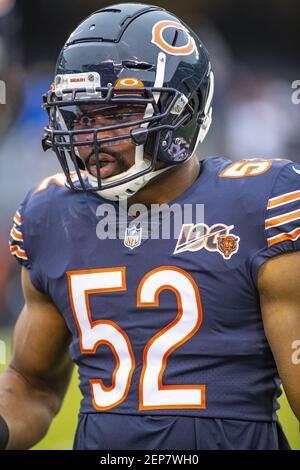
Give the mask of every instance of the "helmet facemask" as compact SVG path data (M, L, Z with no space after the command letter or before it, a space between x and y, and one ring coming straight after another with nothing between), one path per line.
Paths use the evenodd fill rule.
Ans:
M49 124L45 129L44 148L52 148L56 153L67 179L69 187L77 191L96 191L104 197L117 200L129 197L144 186L159 173L188 160L194 153L198 143L203 141L211 121L211 101L213 89L213 78L208 54L204 46L192 30L172 14L159 7L124 3L113 9L101 9L82 21L65 43L57 62L54 88L45 95L45 107L49 114ZM89 107L142 106L144 113L126 122L121 119L119 123L98 123L80 128L69 125L68 112L72 123L78 115L76 108ZM120 142L130 142L134 149L134 157L131 161L132 165L118 173L105 171L98 157L106 149L121 146ZM94 161L94 170L81 174L82 169L90 170L88 162L82 159L83 147L90 146L91 157ZM71 169L75 170L76 182L72 181Z
M164 144L162 136L177 129L191 118L192 110L188 104L186 97L176 90L171 88L123 87L121 92L118 86L97 87L92 91L87 88L58 89L58 93L53 90L49 91L45 98L45 106L49 114L49 125L45 129L45 144L54 149L66 176L68 184L73 190L97 191L105 197L105 191L109 189L122 186L135 181L127 187L124 195L113 199L120 199L131 196L151 179L166 169L155 171L159 147ZM101 174L101 160L99 156L103 149L111 149L111 153L122 142L130 141L135 147L135 157L133 166L117 175L104 178ZM88 123L88 109L97 110L112 121L108 125L98 126L92 119ZM151 134L152 150L150 159L146 157L144 149ZM90 148L90 155L86 157L85 166L81 157L81 148ZM91 171L91 157L94 163L94 171ZM82 174L82 168L89 170L86 175ZM72 169L75 169L76 185L73 176ZM80 115L84 121L80 124ZM121 109L123 113L117 113Z

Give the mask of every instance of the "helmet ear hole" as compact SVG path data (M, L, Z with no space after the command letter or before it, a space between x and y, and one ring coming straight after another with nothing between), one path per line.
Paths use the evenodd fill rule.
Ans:
M186 106L186 112L188 113L185 120L182 122L181 126L184 127L188 125L191 121L195 112L195 102L193 98L191 98L188 102Z

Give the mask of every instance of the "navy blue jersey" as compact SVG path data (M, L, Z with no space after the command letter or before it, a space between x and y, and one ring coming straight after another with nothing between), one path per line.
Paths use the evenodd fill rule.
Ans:
M135 415L179 415L242 420L275 421L280 382L274 360L264 333L257 287L257 277L260 266L269 258L281 253L300 249L300 168L287 160L250 160L234 163L224 157L202 160L199 178L173 203L180 206L204 204L204 220L183 222L176 239L168 237L143 238L137 225L125 231L125 239L118 236L123 229L120 210L116 203L110 203L117 213L116 238L103 240L99 238L99 223L106 217L110 231L110 214L103 214L100 209L109 202L92 193L75 193L66 188L60 175L50 178L29 193L17 212L11 235L11 251L23 265L29 269L32 282L36 288L50 297L63 316L73 337L70 349L72 358L79 368L82 396L81 413L117 413ZM158 229L164 218L158 216Z

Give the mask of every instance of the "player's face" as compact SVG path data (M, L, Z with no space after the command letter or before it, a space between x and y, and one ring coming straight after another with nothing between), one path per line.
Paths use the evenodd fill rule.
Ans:
M92 105L77 107L75 117L72 121L72 129L76 131L91 129L91 133L78 135L74 135L75 144L93 140L93 129L100 128L104 130L97 133L97 139L105 139L113 137L119 137L125 134L129 134L132 129L139 126L132 126L131 123L144 117L145 107L140 105L111 105ZM100 164L100 174L101 178L105 178L117 175L129 169L135 163L135 151L136 147L132 142L130 138L108 142L104 142L100 144L98 157ZM97 171L95 150L93 145L76 146L79 157L87 169L92 175L97 176ZM119 129L109 130L104 129L109 126L119 125L128 123L127 127Z

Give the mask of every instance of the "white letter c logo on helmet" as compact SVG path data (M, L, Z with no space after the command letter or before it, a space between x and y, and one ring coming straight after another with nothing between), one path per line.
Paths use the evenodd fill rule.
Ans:
M172 55L189 55L193 53L196 49L196 45L194 39L190 35L189 31L181 24L179 22L167 20L163 20L158 22L153 26L152 31L152 38L151 42L156 45L165 52ZM185 32L187 36L187 44L182 46L176 47L168 43L163 37L163 31L168 28L174 28Z

